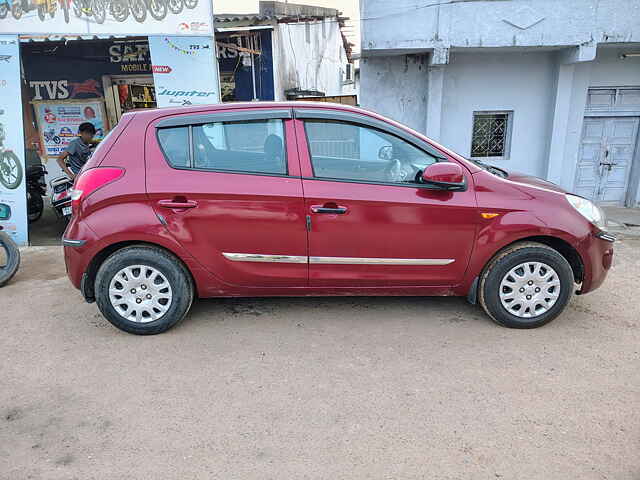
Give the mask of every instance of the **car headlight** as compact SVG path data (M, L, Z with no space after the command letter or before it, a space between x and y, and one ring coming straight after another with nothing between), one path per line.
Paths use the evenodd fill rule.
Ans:
M595 204L589 200L575 195L565 194L568 201L580 214L597 227L602 230L606 230L606 218L604 212Z

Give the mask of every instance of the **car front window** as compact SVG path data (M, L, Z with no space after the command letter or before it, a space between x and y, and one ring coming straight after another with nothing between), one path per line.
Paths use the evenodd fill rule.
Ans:
M315 178L320 178L382 183L416 183L417 176L428 166L436 162L436 158L405 141L384 131L354 123L329 120L305 120L305 126Z

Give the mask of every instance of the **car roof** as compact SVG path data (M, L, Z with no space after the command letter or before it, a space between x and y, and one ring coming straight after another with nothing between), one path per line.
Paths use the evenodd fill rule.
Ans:
M256 101L252 102L233 102L214 104L195 105L138 110L132 111L124 115L134 115L137 117L144 117L150 120L160 117L194 113L230 111L235 110L243 110L262 109L266 108L273 109L310 108L335 109L370 115L381 119L384 118L375 113L364 109L342 104L328 102L298 101Z

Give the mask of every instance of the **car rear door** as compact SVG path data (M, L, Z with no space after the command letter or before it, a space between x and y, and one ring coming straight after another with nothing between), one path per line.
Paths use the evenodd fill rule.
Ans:
M147 192L156 212L171 234L209 271L227 284L250 287L306 286L308 277L307 250L307 237L301 179L290 109L257 109L239 111L176 115L156 119L146 131Z
M464 171L468 188L464 191L450 192L434 190L416 182L415 177L421 169L436 161L456 161L433 147L396 127L376 119L337 110L312 108L294 111L302 171L306 213L309 218L309 279L311 287L451 286L462 281L472 250L478 221L471 173Z

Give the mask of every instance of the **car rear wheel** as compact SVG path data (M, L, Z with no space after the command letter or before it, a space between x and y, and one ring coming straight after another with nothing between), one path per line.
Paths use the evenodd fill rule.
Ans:
M485 269L481 277L479 289L479 301L486 313L498 324L512 328L534 328L542 326L556 318L565 308L571 297L574 286L573 271L566 259L556 250L546 245L533 242L523 242L509 247L495 257Z
M159 248L144 246L131 246L118 251L109 256L101 266L96 276L95 287L96 302L103 315L116 327L130 333L142 335L158 334L168 330L184 318L193 302L194 290L190 275L186 268L177 258Z

